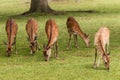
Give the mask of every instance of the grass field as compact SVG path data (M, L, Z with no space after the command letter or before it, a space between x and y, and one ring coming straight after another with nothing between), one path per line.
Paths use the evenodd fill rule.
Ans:
M16 16L28 10L29 10L29 4L25 2L29 2L31 0L1 0L0 3L0 56L0 80L120 80L120 48L120 4L119 6L120 0L108 0L110 1L104 0L83 0L79 3L77 3L73 0L69 0L69 2L53 2L49 4L54 10L61 11L65 11L65 14L61 15L42 14L36 13L31 14L26 16ZM109 72L105 70L101 60L101 66L97 69L93 69L94 53L94 47L93 43L94 39L94 36L95 32L102 26L108 26L108 27L111 31L110 41L111 61L110 66L110 70ZM45 22L50 18L51 18L55 20L59 27L59 40L58 38L59 45L58 43L59 49L59 58L58 60L54 59L53 54L49 61L47 62L44 61L43 52L42 54L43 49L42 46L44 43L47 44L47 38L44 30ZM85 44L81 38L79 38L79 47L77 50L74 46L73 41L72 39L72 44L71 48L67 51L66 47L68 40L68 35L66 27L66 21L68 16L73 16L77 20L81 27L81 28L84 32L89 33L91 42L91 46L90 48L86 48ZM5 26L6 20L10 17L11 17L15 19L19 27L17 37L17 48L18 54L12 54L10 58L6 57L6 47L3 43L3 41L7 41L7 39L5 30ZM30 55L29 43L28 43L27 39L27 35L25 29L25 27L27 20L32 17L34 18L38 21L39 25L39 36L38 40L40 44L41 48L41 50L34 55Z

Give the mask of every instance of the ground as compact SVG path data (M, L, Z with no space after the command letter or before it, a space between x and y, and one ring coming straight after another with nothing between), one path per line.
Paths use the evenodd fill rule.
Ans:
M62 2L52 2L48 4L55 10L58 11L65 11L65 13L61 15L44 14L34 13L29 15L23 16L18 16L28 10L29 10L29 5L30 0L1 0L0 3L0 45L1 43L0 50L0 80L118 80L120 79L119 74L120 76L120 59L119 61L120 55L120 4L119 6L120 0L108 0L110 1L102 0L81 0L80 3L76 3L74 0L70 0ZM110 52L111 52L110 56L111 60L110 67L110 72L106 71L104 65L103 66L102 61L101 59L101 64L99 68L95 69L93 68L94 54L94 44L93 46L95 32L102 26L106 26L110 29L111 33L110 40ZM59 58L58 60L54 59L53 54L49 61L47 62L44 61L42 44L47 44L47 39L44 28L46 21L51 18L54 19L56 22L59 28L59 40L58 38L59 45L58 43L59 49ZM72 39L72 44L71 48L67 51L66 47L68 40L68 33L66 27L66 21L69 16L73 16L78 22L79 23L82 30L90 35L91 44L90 48L86 48L86 47L82 39L79 36L79 47L77 50L74 46L73 41ZM5 26L6 20L10 17L11 17L15 19L18 25L17 44L17 48L18 54L12 53L11 57L7 57L6 54L6 47L3 43L5 40L7 43L7 39L5 30ZM40 43L41 49L41 50L34 55L30 55L29 43L27 40L27 35L25 30L25 26L27 22L27 20L32 17L34 18L38 21L39 25L39 33L38 42Z

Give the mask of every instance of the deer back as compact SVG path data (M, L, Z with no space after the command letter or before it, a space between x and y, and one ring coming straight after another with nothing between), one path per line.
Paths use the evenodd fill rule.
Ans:
M94 41L94 45L100 45L100 41L99 43L100 40L104 48L104 45L109 44L110 31L107 27L101 27L95 35Z
M10 45L14 42L14 37L16 36L18 27L16 23L13 19L8 19L6 23L6 30L7 34L8 42Z
M29 37L30 42L33 42L34 41L36 36L37 36L38 30L38 24L36 20L32 18L30 19L29 19L26 25L26 31Z
M48 41L47 48L50 48L54 43L55 42L57 41L58 35L58 29L57 25L54 20L51 19L46 22L45 30L47 35Z
M72 32L75 32L79 34L84 34L82 30L81 30L77 21L72 17L68 17L66 24L68 29Z

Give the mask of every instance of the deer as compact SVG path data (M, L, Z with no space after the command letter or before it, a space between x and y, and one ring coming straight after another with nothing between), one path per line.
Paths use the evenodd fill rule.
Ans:
M102 27L96 32L94 40L95 50L95 55L94 66L95 68L99 67L100 63L100 59L102 58L106 69L109 70L110 58L110 52L108 50L109 44L110 30L106 27ZM98 60L96 65L96 61L97 57L99 51L99 55Z
M51 48L54 47L54 56L57 60L58 54L58 27L55 21L51 19L50 19L48 20L47 21L45 27L45 31L47 36L48 42L46 46L44 44L43 48L44 47L43 53L45 58L45 61L48 61L51 55Z
M36 51L40 50L40 47L37 40L38 35L37 37L38 33L38 25L37 21L33 18L32 18L28 20L26 26L26 31L28 35L28 40L30 44L30 54L34 54Z
M69 35L69 41L67 47L69 50L71 42L71 38L73 35L74 39L75 47L78 48L78 44L77 35L81 37L84 41L87 47L91 46L90 45L89 35L88 35L81 30L77 21L72 17L68 17L67 21L66 22L67 28Z
M12 52L12 48L14 44L15 46L15 53L17 53L16 46L16 40L17 34L18 26L15 21L14 19L10 18L9 18L6 23L6 27L5 28L7 35L8 42L6 42L8 43L4 42L6 46L7 44L7 50L6 50L8 58L9 57L10 57Z

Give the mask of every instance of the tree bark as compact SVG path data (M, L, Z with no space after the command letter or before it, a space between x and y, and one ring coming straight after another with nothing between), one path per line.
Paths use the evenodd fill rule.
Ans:
M48 13L54 11L49 7L48 2L47 0L31 0L31 6L29 12L40 12L45 13L43 12Z
M58 11L54 11L53 8L52 10L48 4L48 0L31 0L31 3L29 11L26 12L20 15L24 15L29 14L35 12L46 13L50 13L51 15L51 13L56 15L59 14L63 14L65 13Z

